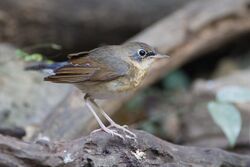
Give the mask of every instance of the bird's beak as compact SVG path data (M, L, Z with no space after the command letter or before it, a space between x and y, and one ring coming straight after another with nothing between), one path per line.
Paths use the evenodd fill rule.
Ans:
M168 58L171 57L167 55L157 54L153 56L151 56L151 58L160 59L164 58Z

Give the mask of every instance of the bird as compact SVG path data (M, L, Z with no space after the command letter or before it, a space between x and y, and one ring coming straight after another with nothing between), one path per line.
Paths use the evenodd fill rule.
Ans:
M116 136L124 140L127 138L136 139L136 135L125 126L122 126L113 121L95 101L97 99L111 99L125 96L136 90L143 81L152 64L156 59L163 58L168 58L169 56L161 54L153 47L143 42L129 42L119 45L108 45L99 47L89 51L85 51L71 54L68 55L68 61L64 62L59 62L51 64L43 64L27 67L27 69L47 71L48 75L43 80L58 83L73 84L85 94L84 98L85 104L92 113L101 128L95 131L102 130L113 136ZM97 113L102 114L110 124L107 128L99 117ZM122 134L113 128L122 130L124 134Z

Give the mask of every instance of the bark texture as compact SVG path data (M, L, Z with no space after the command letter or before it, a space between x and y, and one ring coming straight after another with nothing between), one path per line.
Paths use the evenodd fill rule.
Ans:
M0 136L0 165L6 167L20 166L21 167L77 167L106 166L133 167L162 166L185 167L189 166L196 167L246 167L250 165L250 156L246 156L227 152L219 149L211 148L189 147L179 146L166 142L147 133L142 131L138 131L134 130L133 132L137 135L139 141L128 140L124 141L118 138L113 137L104 132L97 132L89 136L66 142L67 141L62 141L52 142L41 140L34 143L23 142L14 138Z

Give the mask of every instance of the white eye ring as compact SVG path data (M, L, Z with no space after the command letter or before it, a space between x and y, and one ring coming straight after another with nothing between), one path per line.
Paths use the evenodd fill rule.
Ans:
M146 56L146 51L143 49L139 49L138 51L138 55L140 55L142 57Z

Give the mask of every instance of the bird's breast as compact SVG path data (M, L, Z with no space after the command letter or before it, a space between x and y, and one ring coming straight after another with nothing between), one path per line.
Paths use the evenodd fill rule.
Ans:
M142 71L140 71L135 74L131 75L133 74L127 76L121 77L120 78L113 81L107 83L108 89L110 89L119 92L128 91L132 91L138 87L140 85L144 78L146 73Z
M107 90L110 90L118 93L119 92L133 91L141 84L143 80L146 75L146 70L145 70L137 63L133 63L131 65L130 63L130 68L127 72L126 75L124 75L116 79L105 83L105 88L106 86Z
M118 78L114 80L106 82L102 82L94 84L79 84L77 87L81 89L84 93L88 93L93 97L97 99L107 99L121 97L125 96L136 90L136 88L142 83L144 76L145 78L146 72L143 70L135 70L137 71L132 71L126 75Z

